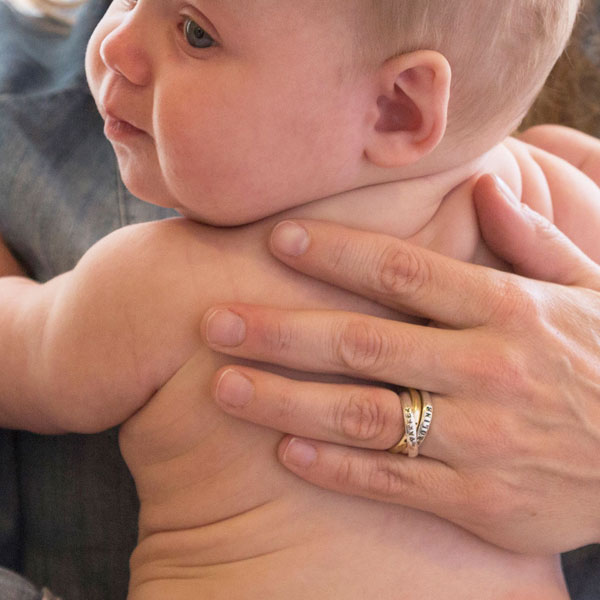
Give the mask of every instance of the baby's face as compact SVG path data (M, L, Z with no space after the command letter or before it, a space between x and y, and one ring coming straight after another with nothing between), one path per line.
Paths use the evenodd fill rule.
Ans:
M134 194L149 202L173 207L186 215L212 224L229 225L246 223L351 187L363 160L362 139L368 90L365 74L348 75L348 56L354 36L345 19L330 8L333 3L317 0L114 0L93 34L88 47L86 65L89 84L105 123L105 133L115 149L124 182Z

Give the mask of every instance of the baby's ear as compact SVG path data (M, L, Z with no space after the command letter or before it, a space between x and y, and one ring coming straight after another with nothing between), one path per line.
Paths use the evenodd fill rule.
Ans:
M410 53L389 59L380 68L376 76L376 97L372 99L376 104L365 149L365 153L370 162L378 166L390 168L412 164L428 154L436 147L443 137L446 129L451 79L451 71L449 63L443 55L434 51L423 50Z

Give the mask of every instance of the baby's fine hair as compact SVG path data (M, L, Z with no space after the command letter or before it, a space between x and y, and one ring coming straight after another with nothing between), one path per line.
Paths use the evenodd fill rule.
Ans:
M453 79L449 116L449 130L456 129L471 133L472 128L479 130L487 124L505 124L507 133L516 127L534 100L569 39L581 0L364 0L369 6L365 31L372 41L364 58L368 61L374 59L379 61L389 57L420 49L438 50L447 58L451 66Z

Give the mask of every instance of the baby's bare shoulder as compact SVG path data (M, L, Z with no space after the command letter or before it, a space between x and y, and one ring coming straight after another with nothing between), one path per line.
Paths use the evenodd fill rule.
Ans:
M64 321L77 325L78 339L90 340L85 346L88 356L84 362L97 372L101 360L104 372L119 374L111 378L122 390L121 397L128 397L137 391L138 403L144 401L152 391L161 387L203 344L200 333L202 318L208 307L228 295L225 291L231 278L226 260L229 253L224 251L225 245L218 233L210 228L182 219L128 226L104 238L88 251L71 275L61 303L61 314Z
M169 283L173 292L178 287L180 293L197 283L202 284L204 278L212 278L223 271L228 256L233 255L232 247L235 243L232 235L225 230L220 230L182 218L176 218L127 226L112 233L98 242L83 258L77 268L93 266L97 276L106 277L128 289L141 287L156 292Z

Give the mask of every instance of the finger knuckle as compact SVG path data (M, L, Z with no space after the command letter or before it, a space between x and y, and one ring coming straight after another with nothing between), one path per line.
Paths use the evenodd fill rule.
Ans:
M338 239L331 240L331 249L329 255L330 266L333 272L343 271L348 261L349 256L353 257L357 255L350 239L342 236Z
M498 283L498 287L493 290L495 300L490 299L493 312L501 323L511 323L522 327L523 323L535 323L539 320L542 306L537 296L531 287L524 282L524 280L513 277L505 277Z
M360 373L371 372L383 368L387 362L390 352L390 341L381 331L362 320L350 320L343 326L338 338L335 351L341 365L351 371Z
M488 383L498 390L499 389L509 388L510 393L520 393L524 386L526 379L526 369L522 361L519 353L507 347L497 349L493 357L487 373Z
M431 278L431 270L428 264L417 252L405 245L394 244L384 250L373 273L374 280L373 285L376 289L394 298L409 296L413 297L418 294L420 290L424 289L425 285Z
M282 384L276 394L276 402L272 403L275 413L275 417L281 422L291 422L295 421L298 408L297 398L292 387L289 385Z
M352 489L359 490L362 495L369 497L381 499L392 499L400 497L403 491L402 479L390 466L389 461L379 459L374 462L363 463L356 460L349 452L340 459L335 476L336 484L342 489Z
M334 480L337 485L343 489L349 487L361 489L362 485L362 479L359 474L359 470L355 462L349 453L345 453L339 460L334 475Z
M334 417L337 429L345 437L356 441L367 442L376 440L381 437L386 427L386 414L377 397L367 391L358 391L351 394L349 398L337 404Z
M559 240L563 235L556 227L553 223L538 213L531 209L526 204L522 204L522 208L531 218L533 222L535 231L535 237L540 243L553 242Z
M468 354L468 358L465 362L465 371L469 380L478 392L491 399L497 398L516 397L524 398L529 396L532 379L525 354L518 344L513 344L509 341L503 340L496 340L496 344L490 345L486 343L484 349L476 348Z
M291 328L286 324L279 322L272 327L267 328L263 333L262 344L266 349L268 353L276 356L287 353L291 348L295 336L292 328Z
M375 498L396 499L403 497L406 491L406 484L396 469L391 468L389 460L383 460L376 461L375 466L368 474L366 481L366 487L368 494Z

